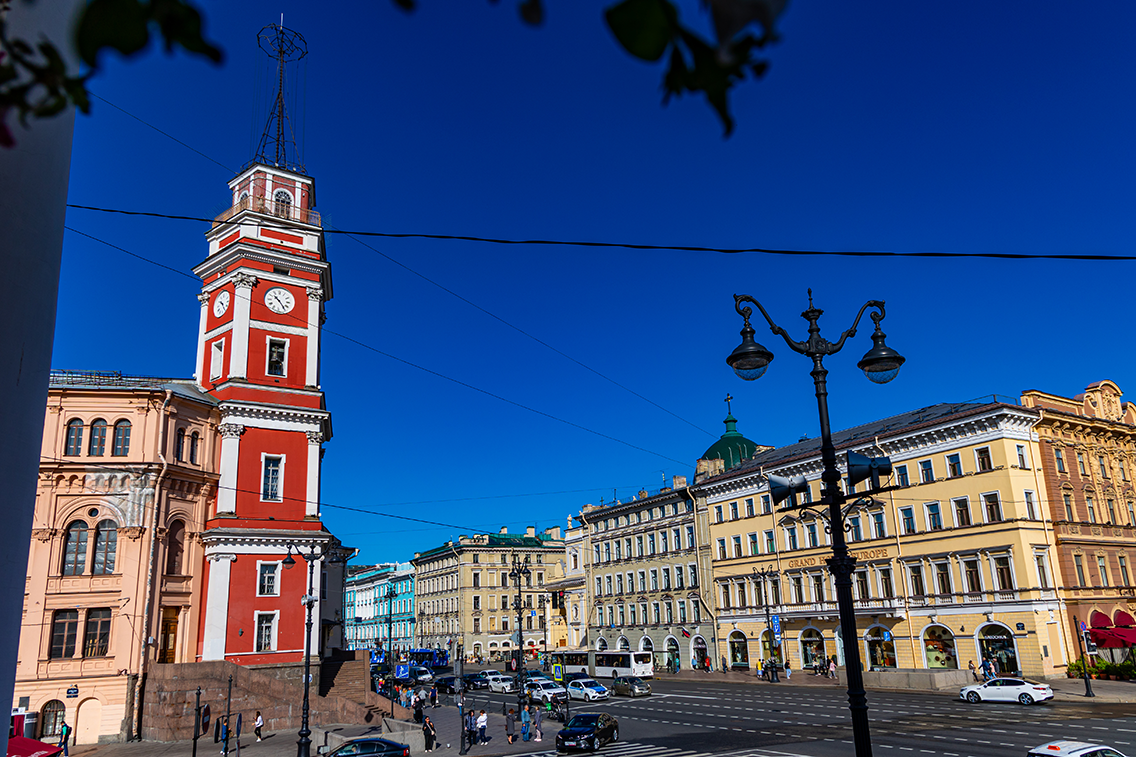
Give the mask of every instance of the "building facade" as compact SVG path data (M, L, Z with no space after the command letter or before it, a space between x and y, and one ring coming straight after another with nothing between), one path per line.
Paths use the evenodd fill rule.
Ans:
M1039 391L1026 391L1021 402L1041 415L1036 428L1040 441L1040 465L1048 493L1048 514L1054 523L1056 562L1060 567L1060 594L1064 601L1068 628L1074 629L1084 622L1104 654L1119 662L1136 641L1136 587L1132 575L1132 560L1136 558L1136 490L1132 484L1136 471L1136 406L1122 401L1122 391L1113 381L1094 382L1082 394L1069 398Z
M347 649L380 650L393 649L398 656L415 647L415 627L414 568L408 563L387 563L373 566L360 566L353 569L347 580L345 599L347 623Z
M546 583L557 561L564 558L564 542L558 527L538 533L530 526L524 534L511 534L503 527L499 533L464 536L429 551L416 554L411 562L415 569L418 619L417 634L423 647L447 650L452 656L507 657L516 649L518 629L525 654L531 657L548 645L548 625L551 605ZM529 576L518 585L508 578L515 558L528 561ZM518 597L521 605L519 614L515 605Z
M554 578L547 583L548 592L557 594L558 600L551 605L550 626L551 647L578 650L588 648L587 623L588 609L584 551L586 544L587 529L583 525L575 524L570 515L564 537L565 548L562 577Z
M586 590L591 601L587 623L589 646L597 650L612 649L652 652L657 669L689 666L691 660L704 660L712 613L701 592L709 575L699 568L695 518L695 503L685 477L675 476L671 486L652 496L643 490L633 500L600 507L586 506L578 519L586 534L581 550L587 567Z
M139 681L150 663L194 661L201 592L202 530L218 484L216 426L221 418L215 402L190 380L172 380L78 371L52 371L27 579L13 707L38 714L40 736L57 739L63 719L72 727L77 744L124 739L137 732Z
M864 665L876 669L965 668L971 660L993 659L1002 672L1041 677L1063 672L1069 641L1055 582L1055 536L1044 509L1045 483L1038 467L1037 411L1008 402L992 401L933 406L833 434L839 456L851 449L873 457L887 454L893 461L895 490L867 499L846 518L847 541L859 564L853 580L860 653ZM804 476L809 484L798 505L820 500L820 439L760 453L730 471L701 483L713 550L720 664L737 669L756 667L761 659L773 658L800 668L834 656L842 666L845 641L840 636L834 585L825 561L831 552L825 512L815 509L785 511L772 506L767 475ZM782 633L779 645L767 620L777 615Z

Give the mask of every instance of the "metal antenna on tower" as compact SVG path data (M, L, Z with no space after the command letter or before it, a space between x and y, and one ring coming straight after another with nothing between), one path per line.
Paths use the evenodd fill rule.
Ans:
M298 152L291 123L288 119L285 106L285 72L286 64L296 63L307 55L306 41L302 35L283 26L281 17L281 24L265 26L258 34L258 44L277 64L277 91L253 161L288 169L302 174L306 173Z

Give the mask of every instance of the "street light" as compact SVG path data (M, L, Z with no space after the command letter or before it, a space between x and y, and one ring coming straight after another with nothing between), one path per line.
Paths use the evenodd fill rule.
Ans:
M325 558L325 554L318 552L314 546L310 547L309 552L305 553L298 547L290 543L286 556L282 563L285 569L290 569L297 564L292 556L293 552L304 559L308 568L308 576L307 593L300 599L306 610L306 628L304 650L304 684L302 710L302 723L297 744L297 757L310 757L311 733L309 725L310 667L310 654L312 619L312 609L318 598L314 594L314 571L315 563Z
M549 662L547 650L548 631L546 615L546 609L548 602L546 595L541 594L538 598L539 617L543 634L542 642L543 664L543 669L547 672L549 669Z
M771 622L770 605L768 599L767 584L773 577L779 575L779 571L771 566L764 566L760 569L756 566L751 569L756 579L760 584L762 601L765 611L767 632L771 635L770 653L772 658L775 639ZM771 682L776 683L780 681L777 670L777 661L774 657L771 661ZM760 649L762 644L758 643Z
M380 598L386 599L388 606L388 633L386 641L386 656L390 688L391 718L394 719L394 669L393 646L393 601L399 594L393 583L388 582L386 590L380 594Z
M849 337L854 337L861 318L868 307L876 310L870 316L875 325L872 347L857 364L869 380L882 384L894 379L905 359L885 344L885 335L880 325L885 316L884 302L872 300L862 306L852 325L833 343L821 337L818 321L823 311L814 307L809 289L809 308L800 315L809 323L807 340L800 342L792 340L784 329L774 323L762 305L750 295L734 295L736 311L743 317L742 341L726 361L743 380L756 380L765 373L773 354L754 340L755 332L750 323L752 308L742 306L743 301L754 304L765 318L774 334L782 337L790 349L813 360L812 371L820 421L823 492L820 504L828 506L828 518L832 539L832 556L827 561L835 582L840 619L841 637L848 642L844 645L848 683L848 694L856 757L872 757L866 697L863 684L852 590L852 575L857 561L848 552L844 534L843 506L847 499L839 487L841 477L831 436L826 387L827 370L823 366L823 358L840 351ZM782 487L784 496L790 496L795 486Z
M515 668L519 673L523 668L524 664L523 655L523 639L522 622L524 609L521 579L531 580L530 555L525 555L523 561L518 554L512 553L512 565L508 575L513 582L517 589L516 595L513 602L513 606L516 612L516 650L514 654L515 662Z

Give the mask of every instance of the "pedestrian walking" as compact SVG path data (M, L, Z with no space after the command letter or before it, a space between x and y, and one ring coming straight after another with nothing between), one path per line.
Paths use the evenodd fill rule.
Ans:
M515 710L510 707L505 717L505 729L508 743L513 745L515 736L515 725L516 719Z
M421 697L415 696L413 707L414 719L416 723L421 724L424 722L424 699Z
M837 668L836 657L834 656L829 660L828 671L828 677L835 680L837 677Z
M488 740L486 735L487 723L487 712L482 708L476 720L476 725L479 735L479 744L487 744Z
M534 709L532 716L532 730L535 737L533 741L542 742L542 731L543 709L539 706Z
M465 713L464 722L463 726L466 732L466 742L471 748L477 741L476 733L477 729L476 720L476 716L472 709Z
M976 667L974 661L970 660L968 664L969 671L971 672L973 680L976 682L982 682L978 675Z
M229 738L229 726L227 717L219 717L220 727L220 740L223 745L222 749L220 750L220 754L224 755L227 754L227 742Z
M436 709L438 706L438 694L436 685L433 685L430 692L430 700L432 709Z
M521 733L522 741L528 742L530 738L531 713L530 707L527 703L521 711Z
M784 664L784 671L787 682L791 679L791 671L790 662L787 658Z
M424 746L424 751L428 753L433 751L436 738L436 729L429 717L425 717L423 722Z
M62 748L64 757L68 757L68 743L71 732L71 728L65 720L61 723L60 732L60 741L58 746Z
M255 717L254 724L254 730L257 742L261 742L263 740L262 735L262 729L264 725L264 720L260 711L258 710Z
M761 677L763 681L769 681L769 675L768 660L762 660L760 663L760 671Z

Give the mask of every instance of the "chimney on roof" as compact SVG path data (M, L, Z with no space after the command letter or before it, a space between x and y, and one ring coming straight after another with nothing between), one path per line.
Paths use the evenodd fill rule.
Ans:
M536 535L535 526L527 526L526 529L526 536L533 537Z
M545 534L549 535L552 540L561 540L561 528L558 526L550 528L544 530Z
M507 526L504 526L500 528L499 533L503 535L508 533L508 529Z
M680 475L674 475L672 480L673 482L673 489L678 489L687 487L687 477Z

